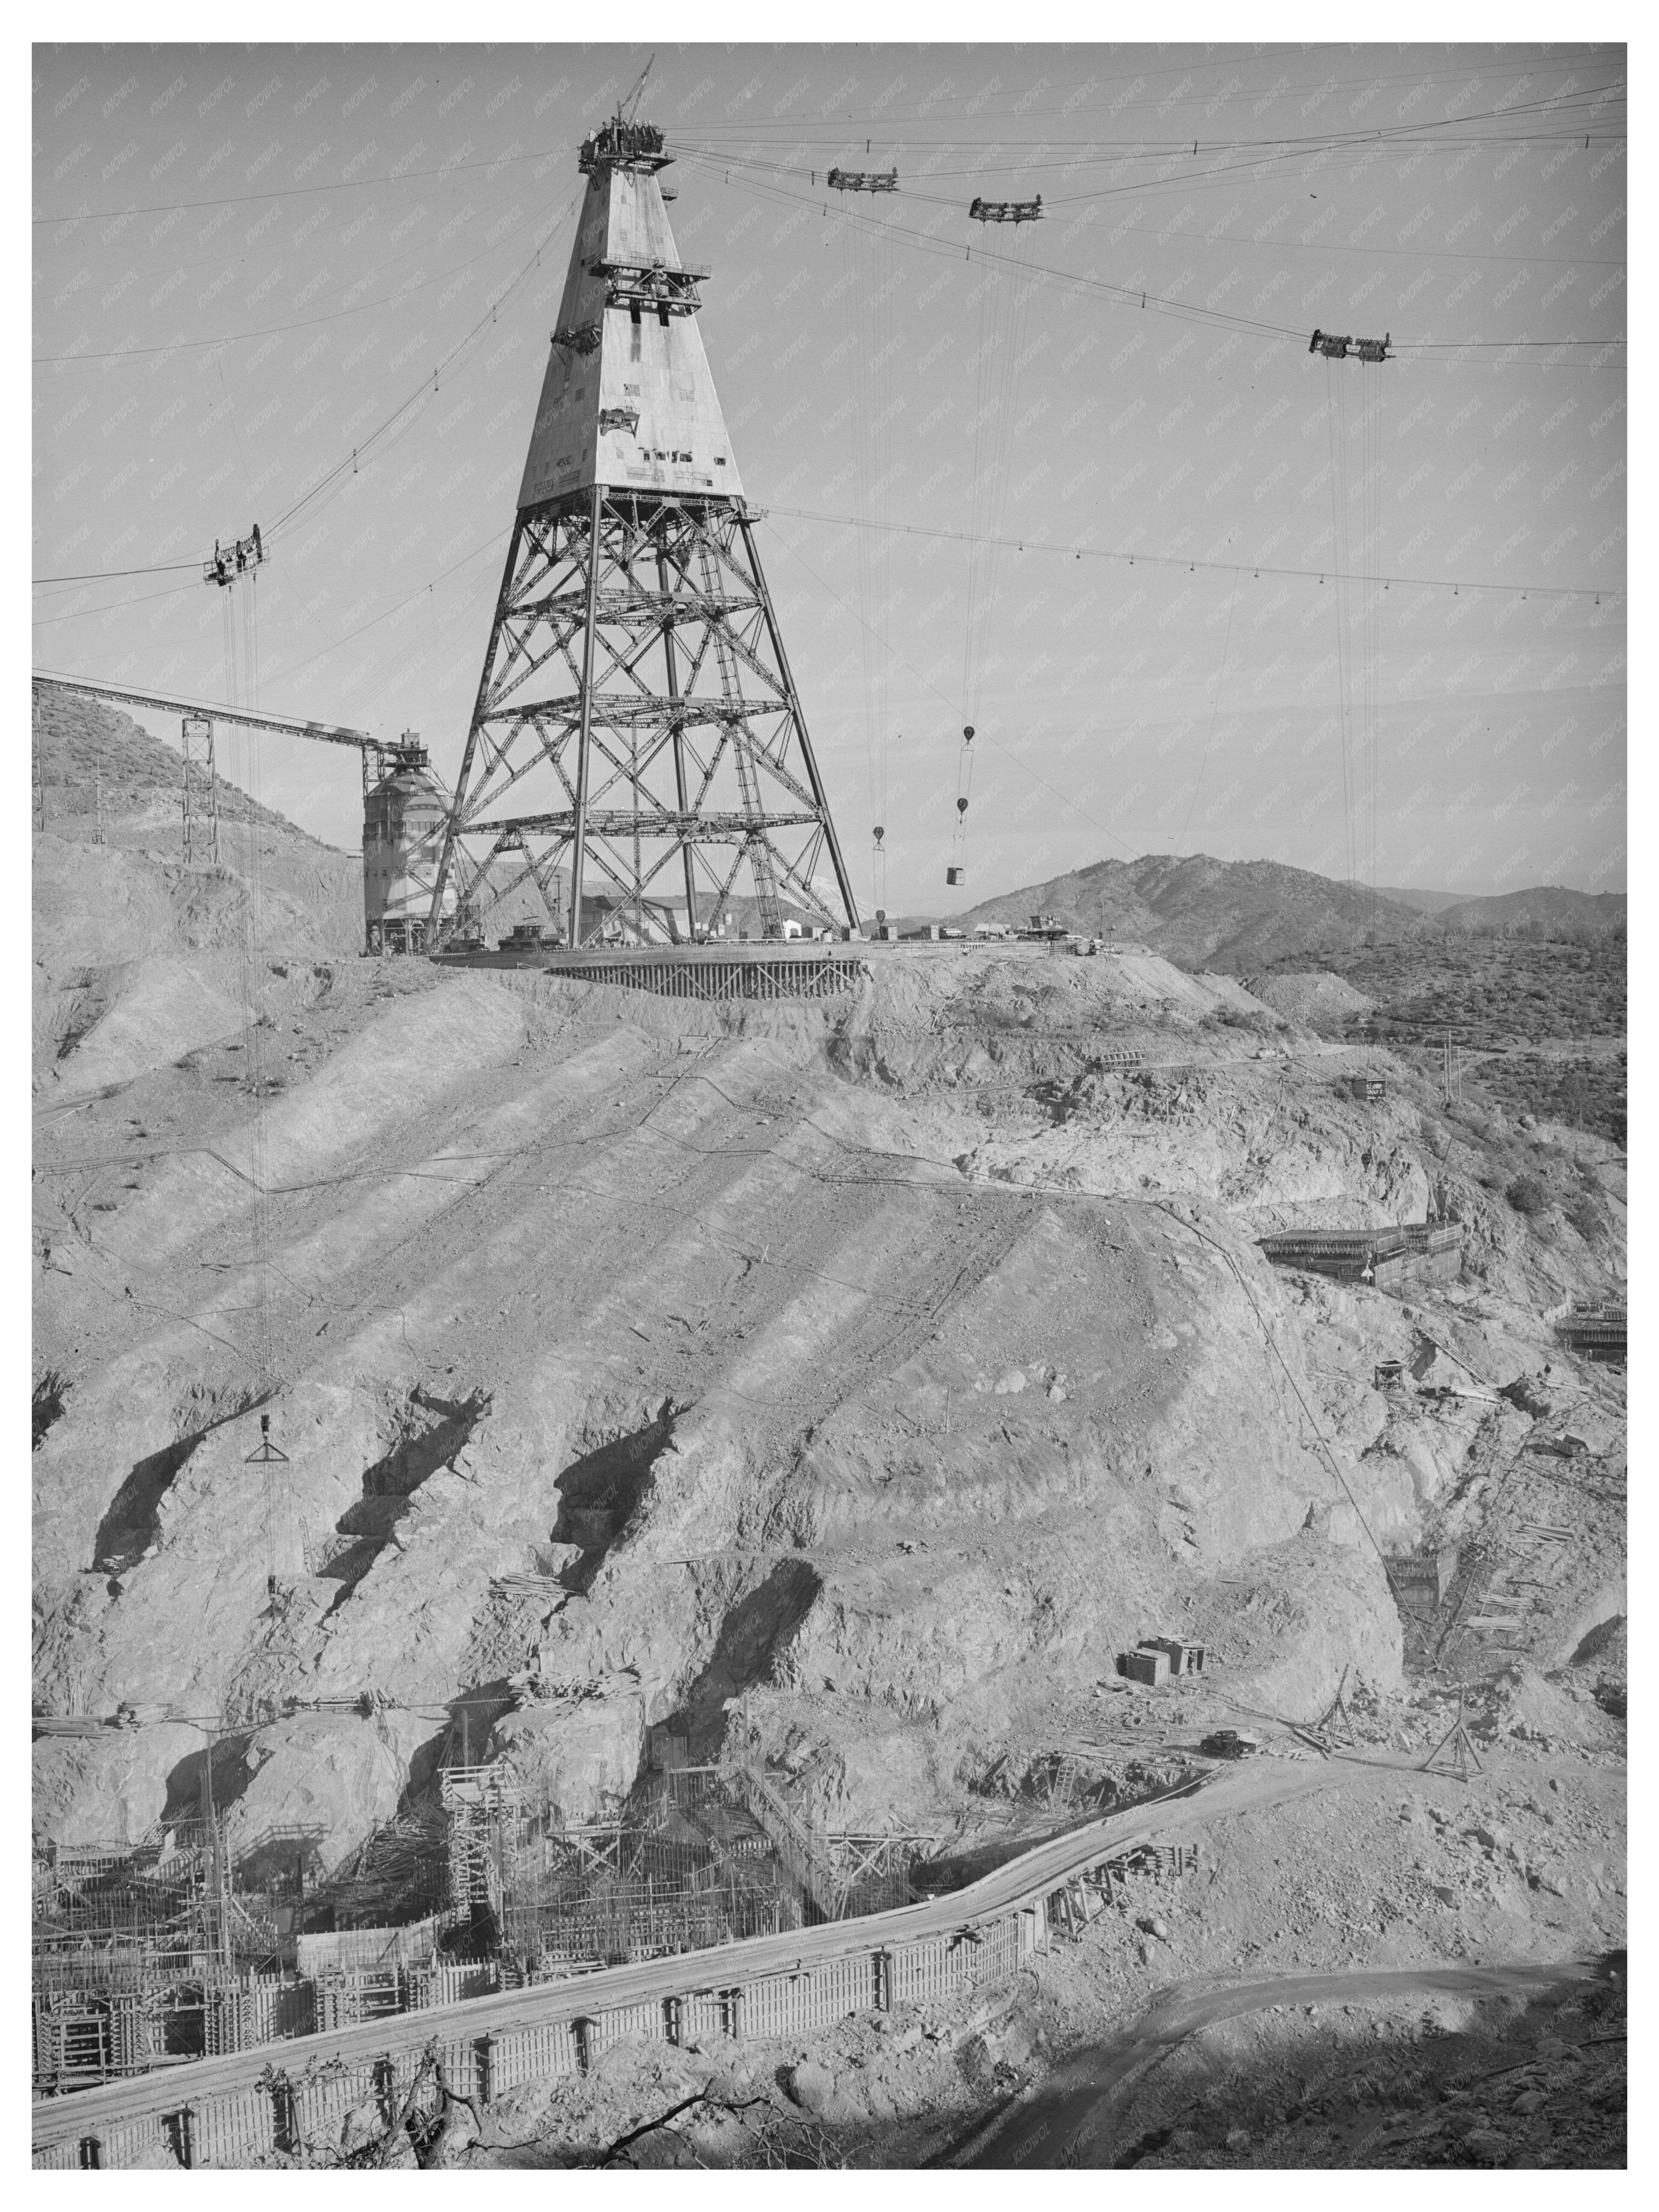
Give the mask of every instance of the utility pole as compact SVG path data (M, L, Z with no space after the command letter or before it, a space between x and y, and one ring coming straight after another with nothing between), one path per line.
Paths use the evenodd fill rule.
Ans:
M181 737L184 756L183 813L184 856L187 864L194 856L195 840L204 833L199 821L202 779L205 773L206 820L204 832L207 859L216 866L220 860L220 848L214 726L210 717L186 716L181 720Z
M1451 1031L1447 1030L1443 1044L1443 1105L1449 1109L1455 1104L1461 1104L1461 1047L1454 1041Z
M203 1776L202 1802L204 1815L209 1830L212 1893L212 1948L227 1970L232 1964L228 1867L222 1825L215 1806L211 1766L216 1732L210 1726L206 1731Z
M186 715L181 719L181 744L184 763L181 800L183 855L186 866L193 860L196 812L195 784L199 783L211 746L211 723L206 717ZM192 766L198 769L193 780Z

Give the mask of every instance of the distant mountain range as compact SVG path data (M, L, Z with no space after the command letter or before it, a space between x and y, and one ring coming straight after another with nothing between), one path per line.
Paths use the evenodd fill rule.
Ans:
M1459 904L1477 895L1468 893L1415 887L1379 886L1381 896L1426 914L1434 914Z
M1621 893L1591 894L1560 886L1537 886L1504 895L1469 898L1450 906L1434 918L1439 930L1478 934L1603 938L1618 934L1627 926L1627 894Z
M1022 926L1035 913L1052 914L1063 926L1084 933L1142 943L1188 968L1249 972L1288 960L1349 950L1372 938L1385 941L1447 933L1586 938L1610 937L1625 927L1626 902L1624 893L1591 894L1550 886L1476 899L1431 890L1385 890L1339 883L1316 873L1271 861L1224 862L1200 854L1188 859L1151 855L1128 863L1109 860L990 899L949 921L965 930L983 921Z
M1109 860L985 902L959 919L966 929L981 921L1024 924L1032 913L1053 914L1062 925L1082 933L1144 944L1188 969L1220 969L1244 972L1297 954L1345 950L1364 942L1368 932L1394 939L1408 933L1423 922L1420 912L1395 900L1274 861L1224 862L1202 855L1182 859L1154 855L1127 863Z

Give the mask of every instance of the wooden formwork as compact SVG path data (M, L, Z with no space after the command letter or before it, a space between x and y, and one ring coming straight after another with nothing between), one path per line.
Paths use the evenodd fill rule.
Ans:
M579 2070L580 2062L575 2029L571 2022L561 2021L524 2028L488 2039L490 2095L497 2096L534 2080L574 2075Z
M664 948L659 954L586 952L575 954L544 948L520 949L504 945L496 951L446 953L436 956L440 964L485 968L528 967L559 980L610 985L667 996L719 1003L738 1000L823 998L854 988L866 968L858 955L792 952L775 948L750 954L700 947Z
M812 1970L760 1979L744 1985L742 1990L742 2033L759 2038L830 2026L850 2014L878 2008L879 1972L877 1956L866 1953Z

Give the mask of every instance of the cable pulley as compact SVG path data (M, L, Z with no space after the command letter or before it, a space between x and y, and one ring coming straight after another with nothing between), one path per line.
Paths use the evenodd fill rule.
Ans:
M1042 198L1039 194L1030 202L989 201L976 197L969 208L969 219L982 222L1011 222L1018 224L1041 219L1042 215Z
M1354 356L1363 364L1376 364L1389 358L1390 335L1387 333L1382 340L1353 337L1326 333L1316 327L1310 342L1309 353L1317 353L1332 361L1348 358L1352 348Z
M828 173L827 182L828 187L841 191L895 192L898 190L898 173L896 167L886 173L856 172L834 167Z
M946 886L956 888L965 883L967 876L965 847L966 827L972 775L972 742L975 733L974 725L969 724L963 727L958 757L958 787L956 803L957 820L952 835L951 853L945 872Z

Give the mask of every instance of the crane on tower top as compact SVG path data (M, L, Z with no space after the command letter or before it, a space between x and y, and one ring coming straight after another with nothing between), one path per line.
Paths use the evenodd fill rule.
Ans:
M632 124L655 57L653 52L623 101L619 103L616 119L623 124Z

